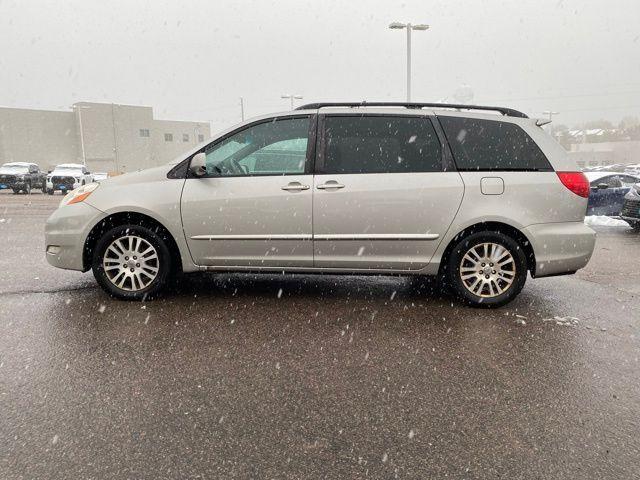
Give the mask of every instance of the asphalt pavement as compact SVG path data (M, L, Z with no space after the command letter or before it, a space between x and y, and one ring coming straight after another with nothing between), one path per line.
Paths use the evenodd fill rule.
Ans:
M43 224L61 196L0 194L0 479L173 479L262 478L286 479L431 478L474 479L640 479L640 236L625 228L599 228L595 254L587 268L572 276L528 280L521 295L507 307L492 311L463 308L432 283L397 277L203 274L185 277L178 290L155 302L129 303L110 299L96 284L91 274L56 270L44 258Z

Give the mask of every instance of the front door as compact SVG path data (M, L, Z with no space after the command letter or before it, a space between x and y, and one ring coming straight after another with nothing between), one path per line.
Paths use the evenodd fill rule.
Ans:
M313 263L312 232L312 176L308 160L313 150L308 135L314 135L310 116L278 117L247 126L215 142L205 150L207 173L204 177L186 179L181 204L183 224L187 243L194 261L198 265L218 267L310 267Z
M418 270L427 265L454 218L463 196L463 183L458 172L446 172L442 143L428 116L414 116L372 115L328 115L323 118L317 173L314 179L314 263L315 267L359 269Z

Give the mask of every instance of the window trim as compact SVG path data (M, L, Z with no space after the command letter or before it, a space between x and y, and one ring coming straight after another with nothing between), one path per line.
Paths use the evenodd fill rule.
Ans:
M457 163L453 154L453 149L445 132L444 128L440 123L440 118L435 114L435 118L446 140L450 152L452 161L455 166L455 170L462 172L554 172L555 170L545 153L526 130L516 123L512 122L506 122L501 119L489 119L460 116L446 116L446 118L458 118L484 121L505 123L516 126L518 128L529 138L542 154L549 166L544 168L470 168L460 167Z
M441 126L434 120L434 115L412 115L393 113L366 113L362 114L346 113L340 113L322 114L318 115L318 131L317 135L316 158L314 165L313 173L319 175L360 175L383 174L422 173L444 173L456 170L451 151L444 135L440 130ZM359 118L368 117L381 117L414 118L423 119L431 124L438 138L441 149L441 169L434 171L387 172L368 172L346 173L328 173L324 170L326 158L326 117L355 117Z
M166 177L170 178L202 179L205 178L235 178L287 176L295 176L308 175L312 173L315 153L315 144L317 125L317 114L296 114L292 115L278 116L258 120L242 125L236 129L224 135L213 140L209 143L192 154L170 170ZM299 119L304 118L309 119L309 125L307 141L307 147L304 172L300 173L287 173L279 174L267 173L265 174L261 173L233 176L211 176L207 175L198 177L191 174L189 167L192 158L199 153L206 153L206 150L247 129L265 123L270 123L276 121L294 119ZM184 164L186 164L186 177L182 176L182 172L185 168Z

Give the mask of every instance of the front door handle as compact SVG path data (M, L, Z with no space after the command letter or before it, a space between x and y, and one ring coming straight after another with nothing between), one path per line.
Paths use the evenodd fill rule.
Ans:
M329 180L331 181L328 181L323 184L317 185L317 189L325 190L328 189L340 189L345 187L345 185L339 183L333 180Z
M290 182L289 184L282 187L281 188L282 190L291 191L301 191L310 189L309 185L304 185L298 182Z

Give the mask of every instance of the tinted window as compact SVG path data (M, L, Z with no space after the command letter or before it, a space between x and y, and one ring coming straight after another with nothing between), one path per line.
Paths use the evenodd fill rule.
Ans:
M639 179L635 177L626 175L621 175L620 178L621 181L623 186L626 187L633 186L634 184L639 182Z
M441 116L440 121L452 150L456 164L459 170L504 170L508 171L519 170L552 170L551 166L543 153L527 133L517 125L506 122L456 117Z
M309 117L301 118L275 120L258 124L247 128L231 136L206 150L206 161L207 175L212 176L280 175L304 173L309 127Z
M324 166L321 173L351 174L356 173L392 173L442 171L441 145L431 122L424 117L342 116L330 116L325 118L325 134L326 142Z
M619 176L606 176L595 180L591 182L591 187L596 187L599 185L606 185L610 188L618 188L623 186L620 180Z

